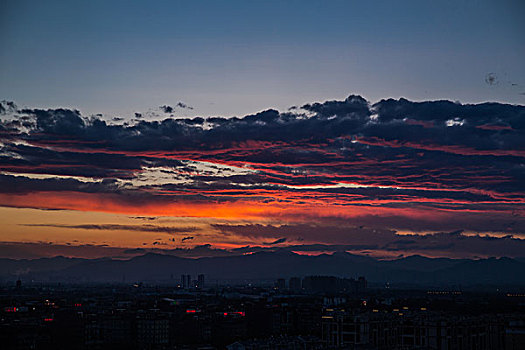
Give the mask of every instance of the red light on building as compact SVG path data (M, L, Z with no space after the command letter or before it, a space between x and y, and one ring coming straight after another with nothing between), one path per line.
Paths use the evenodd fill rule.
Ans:
M188 313L196 313L196 310L194 309L187 309L186 312L186 313L190 314Z
M4 310L6 312L18 312L18 308L16 307L5 307Z
M54 319L52 318L44 318L44 322L53 322Z
M228 315L228 312L224 312L223 315L226 316Z
M75 303L74 306L76 307L80 307L83 305L80 303Z
M235 312L230 312L230 314L234 315L238 315L243 317L245 316L245 312L243 311L233 311ZM225 315L227 314L226 312Z

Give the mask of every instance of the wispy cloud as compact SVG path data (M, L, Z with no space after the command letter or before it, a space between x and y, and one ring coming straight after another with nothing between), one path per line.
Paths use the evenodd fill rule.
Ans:
M265 242L264 245L277 245L283 243L285 243L287 240L287 238L285 237L277 239L275 241L269 242Z
M181 233L194 232L198 229L194 227L172 227L152 225L133 225L111 224L88 224L78 225L56 224L20 224L20 226L35 227L48 227L68 229L96 230L120 230L129 231L152 232L174 234Z

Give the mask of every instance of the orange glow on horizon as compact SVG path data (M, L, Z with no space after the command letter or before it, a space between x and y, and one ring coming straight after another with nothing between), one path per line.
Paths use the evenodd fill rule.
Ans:
M118 195L69 192L50 193L46 192L33 192L24 195L0 194L0 206L20 208L53 209L99 212L130 215L139 215L206 218L239 220L244 219L285 219L289 221L302 221L306 218L355 218L365 215L387 216L398 215L414 219L421 218L428 220L440 220L448 214L446 209L426 208L422 206L418 208L409 208L348 205L344 206L322 202L311 201L307 203L265 203L258 201L239 200L228 202L170 202L160 203L123 201Z

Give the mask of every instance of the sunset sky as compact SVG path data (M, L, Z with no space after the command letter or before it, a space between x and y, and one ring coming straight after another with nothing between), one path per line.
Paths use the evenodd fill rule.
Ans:
M417 254L461 258L525 255L525 26L519 15L525 12L521 1L369 2L338 1L240 2L148 2L4 1L0 7L0 177L0 257L29 258L60 255L84 257L129 257L149 251L191 257L239 254L280 249L308 255L341 251L386 258Z

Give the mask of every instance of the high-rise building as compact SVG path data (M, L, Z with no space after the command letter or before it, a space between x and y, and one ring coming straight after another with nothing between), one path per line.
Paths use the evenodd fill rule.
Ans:
M205 282L205 278L204 274L200 274L198 275L197 284L197 288L202 289L204 288Z
M281 278L277 280L275 284L275 287L280 290L284 290L286 287L286 282L284 278Z
M303 287L306 291L316 293L332 293L338 291L341 279L337 277L331 276L306 276L303 280Z
M298 277L293 277L289 279L289 289L294 292L300 291L301 289L301 279Z
M187 274L189 275L182 274L181 277L181 287L185 289L187 289L193 287L191 281L191 275Z
M366 290L367 288L367 282L364 276L360 276L357 281L357 290L358 292L362 292Z

